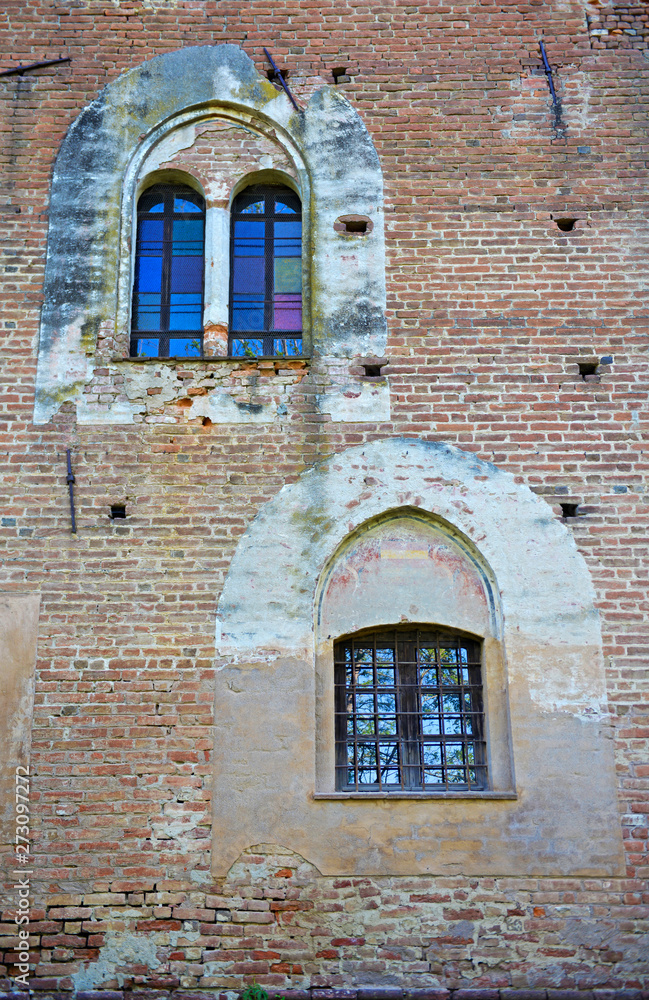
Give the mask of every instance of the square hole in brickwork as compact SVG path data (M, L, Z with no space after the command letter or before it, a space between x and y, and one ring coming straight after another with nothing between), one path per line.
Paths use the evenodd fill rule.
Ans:
M598 361L594 360L587 361L578 362L579 373L584 381L588 380L597 375L598 367Z
M563 519L576 518L578 515L578 511L579 505L576 503L570 503L566 502L560 504L562 515L561 515Z
M111 505L110 512L110 518L114 520L117 519L126 519L126 508L124 504L115 504Z

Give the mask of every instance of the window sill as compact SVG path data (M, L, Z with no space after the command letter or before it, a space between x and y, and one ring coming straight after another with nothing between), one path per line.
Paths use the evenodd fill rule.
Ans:
M363 792L321 792L313 793L312 798L316 800L383 800L406 799L415 800L460 799L516 800L518 796L515 791L478 790L474 791L465 790L449 791L444 790L439 792L413 791L377 792L373 791Z
M160 364L160 363L181 364L208 363L252 364L273 362L282 365L297 363L303 367L307 366L311 359L305 356L294 356L283 358L276 356L260 356L252 358L224 356L205 356L179 357L147 357L125 356L114 356L110 359L111 363Z

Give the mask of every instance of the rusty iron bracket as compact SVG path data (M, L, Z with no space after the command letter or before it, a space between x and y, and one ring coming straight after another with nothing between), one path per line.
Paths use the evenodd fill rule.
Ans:
M63 57L61 58L17 66L17 67L2 71L0 71L0 76L6 76L23 73L35 69L47 66L61 64L59 63L71 62L71 57Z
M68 485L69 491L71 518L71 533L77 533L74 500L74 488L75 478L72 470L71 461L71 450L66 448L67 464L67 473L66 482Z
M296 110L301 111L300 107L299 107L283 77L281 72L274 61L268 50L265 47L263 50L273 69L280 83Z

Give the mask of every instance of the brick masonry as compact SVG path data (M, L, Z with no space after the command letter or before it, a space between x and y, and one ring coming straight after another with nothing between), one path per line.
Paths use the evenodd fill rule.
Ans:
M2 191L2 508L2 591L42 594L31 754L34 875L31 987L38 995L192 1000L200 994L231 996L252 980L287 997L350 1000L377 996L562 998L647 996L649 940L648 846L647 523L647 16L644 8L566 0L562 3L360 4L337 0L134 2L10 0L0 13L5 44L2 68L68 55L72 62L0 79ZM561 502L580 505L569 526L592 575L603 632L627 868L620 878L324 877L295 856L251 848L223 881L209 875L214 611L237 541L264 504L318 460L356 444L399 435L451 443L521 478L561 517ZM267 45L300 101L344 66L338 85L362 117L379 154L385 182L388 319L390 421L343 422L321 411L315 400L331 373L318 364L281 370L222 362L216 373L247 402L251 384L280 409L272 424L215 425L183 401L201 397L206 366L179 365L172 377L187 385L164 412L160 393L147 392L134 426L79 424L69 402L43 427L31 422L53 159L70 124L106 83L148 58L188 45L240 44L264 74ZM1 942L7 990L14 968L13 858L9 844ZM64 449L72 449L79 532L70 536ZM544 39L562 107L559 119L552 110L538 47ZM124 503L127 520L110 520L110 505ZM290 383L292 406L281 410Z

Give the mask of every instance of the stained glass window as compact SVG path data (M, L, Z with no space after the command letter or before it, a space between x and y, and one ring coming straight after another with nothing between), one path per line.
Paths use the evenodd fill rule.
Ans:
M237 196L233 205L231 223L230 348L230 355L236 357L279 356L302 355L302 316L301 205L299 197L287 187L256 186L247 188Z
M479 642L468 637L422 628L403 627L356 634L335 644L336 787L348 791L431 791L485 789L487 782Z
M160 184L146 190L139 199L131 335L131 355L138 357L186 357L201 356L203 349L203 295L205 210L203 197L187 186Z

